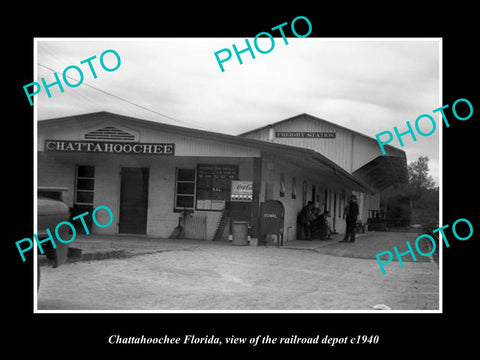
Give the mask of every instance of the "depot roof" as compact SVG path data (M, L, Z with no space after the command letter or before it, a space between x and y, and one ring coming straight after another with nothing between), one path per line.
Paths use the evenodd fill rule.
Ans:
M378 190L383 190L392 185L395 184L408 182L408 176L406 155L404 151L393 146L387 145L383 145L387 151L386 154L376 157L353 172L354 177L360 180ZM302 113L276 122L239 134L239 136L245 137L252 134L259 133L263 130L271 128L275 128L279 125L305 117L316 122L326 124L334 128L342 129L348 132L359 136L368 142L373 143L377 146L377 140L371 137L356 131L306 113Z
M309 149L259 140L252 139L242 136L238 136L197 129L178 126L116 114L108 112L98 112L43 120L38 121L39 129L46 126L59 125L65 125L65 122L74 120L83 121L95 121L99 118L107 118L113 121L116 119L128 122L134 125L142 126L170 133L187 136L245 146L255 148L259 150L263 153L287 159L296 165L312 170L321 170L330 172L331 175L342 180L354 190L370 193L376 192L361 180L354 176L326 157L319 153Z

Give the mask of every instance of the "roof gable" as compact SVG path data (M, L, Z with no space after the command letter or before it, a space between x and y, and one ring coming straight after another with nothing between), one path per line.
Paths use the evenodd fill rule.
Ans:
M291 153L308 154L313 151L281 144L271 144L261 141L238 136L178 126L116 114L108 112L97 112L43 120L38 121L39 135L41 131L45 132L49 129L56 129L49 132L65 132L66 128L70 128L67 123L74 125L81 130L77 130L77 134L73 135L75 139L82 137L87 134L99 134L104 135L110 131L114 133L115 129L104 129L111 124L117 130L122 129L118 133L126 133L135 134L134 128L140 128L145 129L144 133L149 136L154 133L172 134L177 136L193 138L201 141L222 143L230 147L243 147L263 151L286 151Z
M379 142L374 138L369 136L348 128L315 116L306 113L302 113L286 119L282 120L239 134L238 136L243 136L247 137L252 135L277 126L286 124L300 119L310 121L316 122L321 124L327 128L334 129L338 129L354 135L358 136L367 141L377 144ZM404 151L393 146L389 145L384 145L385 148L392 150L397 154L404 157Z

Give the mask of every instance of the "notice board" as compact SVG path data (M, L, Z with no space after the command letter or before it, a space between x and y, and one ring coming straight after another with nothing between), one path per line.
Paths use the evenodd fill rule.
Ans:
M223 210L225 206L225 202L230 199L231 185L231 180L238 180L238 165L225 165L197 164L197 170L196 193L196 210Z

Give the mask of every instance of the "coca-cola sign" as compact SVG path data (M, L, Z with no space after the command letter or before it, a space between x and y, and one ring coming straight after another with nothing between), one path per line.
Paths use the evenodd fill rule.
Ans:
M251 201L253 197L253 182L251 181L237 180L232 180L231 189L231 200L234 201Z
M236 190L239 192L252 192L253 183L251 182L245 183L247 182L241 182L236 186Z

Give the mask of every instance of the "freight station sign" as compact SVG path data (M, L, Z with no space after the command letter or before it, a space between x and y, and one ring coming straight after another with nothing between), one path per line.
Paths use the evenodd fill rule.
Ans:
M275 136L278 138L316 138L333 139L337 136L335 132L275 132Z
M70 152L93 153L104 153L127 154L156 155L174 155L174 151L175 147L173 143L138 143L91 141L50 140L45 140L44 151Z

